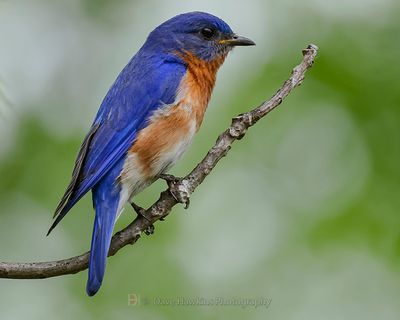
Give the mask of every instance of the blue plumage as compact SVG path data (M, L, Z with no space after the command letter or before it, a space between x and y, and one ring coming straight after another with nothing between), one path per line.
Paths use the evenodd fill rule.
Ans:
M255 43L246 38L236 36L224 21L208 13L194 12L177 16L167 21L151 32L146 42L119 75L109 90L79 151L70 183L55 212L55 219L48 233L58 224L69 211L88 191L92 190L93 203L95 215L89 263L89 275L86 289L89 296L94 295L100 287L103 279L109 247L115 222L121 208L136 191L152 182L160 172L152 173L151 167L166 168L183 153L201 122L214 83L217 70L229 51L236 45L250 45ZM169 105L175 106L174 112L158 115L159 124L155 125L152 117L154 112ZM177 100L183 89L187 99L183 102ZM190 97L195 97L204 102L198 103ZM201 99L197 97L204 91L205 98ZM140 151L132 151L137 145ZM191 81L184 80L188 74ZM191 96L191 90L197 93ZM182 118L178 112L183 112Z
M137 133L145 126L148 119L155 110L162 104L168 104L174 101L178 85L186 70L182 64L178 64L167 56L155 56L146 52L139 52L123 70L111 88L103 102L92 126L95 132L87 149L81 151L85 152L84 161L81 165L79 172L73 180L74 185L65 199L49 232L57 225L68 212L89 190L93 189L93 203L95 210L95 218L93 230L89 266L89 275L86 290L89 296L94 295L100 287L104 275L108 250L116 217L120 196L120 186L115 183L120 173L128 150L132 145Z
M114 83L103 101L92 127L95 133L91 139L89 148L80 152L85 152L84 161L79 168L79 172L73 180L74 185L72 189L56 211L56 218L48 233L55 227L68 212L107 172L119 160L126 155L127 150L131 147L138 131L145 127L148 119L160 105L172 103L175 98L178 85L186 70L185 66L176 62L167 55L155 55L143 49L137 53L123 70Z
M93 205L95 209L95 219L94 223L89 261L89 272L86 290L88 295L92 296L97 292L101 285L105 270L107 257L113 230L116 219L117 212L120 200L121 187L117 184L114 183L120 173L123 164L123 160L119 160L109 172L97 183L93 189Z
M93 230L89 264L89 275L86 290L89 296L94 295L100 287L104 274L107 256L120 198L120 186L115 183L121 171L127 151L132 145L138 131L145 126L148 118L161 104L168 104L174 101L178 85L185 72L184 66L168 61L168 57L152 56L145 53L139 52L123 70L109 91L103 102L92 126L96 131L84 156L85 160L76 179L74 187L69 197L61 208L56 219L50 229L49 233L61 220L68 212L89 190L93 189L93 204L96 213ZM153 66L152 68L146 68L136 62L154 60L146 65ZM158 64L158 68L153 67Z

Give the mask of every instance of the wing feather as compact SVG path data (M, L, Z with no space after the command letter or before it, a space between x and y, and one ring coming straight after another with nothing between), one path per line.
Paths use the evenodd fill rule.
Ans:
M118 77L104 99L92 126L81 146L75 164L71 181L55 211L55 219L49 230L48 235L75 204L102 179L105 174L124 156L132 145L138 132L145 127L152 113L162 105L172 103L175 99L180 82L186 71L186 67L180 63L166 59L153 61L154 57L142 57L139 52L124 69Z

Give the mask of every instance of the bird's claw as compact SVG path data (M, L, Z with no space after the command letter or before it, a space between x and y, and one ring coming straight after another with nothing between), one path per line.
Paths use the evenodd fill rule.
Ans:
M137 205L133 202L130 202L131 205L135 212L146 220L151 223L144 231L144 232L146 235L150 235L154 233L155 228L151 221L146 215L146 210L143 208Z
M173 176L175 175L167 174L161 174L160 173L159 178L165 180L170 187L170 184L175 183L181 180L181 178L177 177Z
M133 202L130 202L131 205L134 210L138 215L142 216L146 219L148 220L148 219L145 215L146 210L143 208L139 206Z
M172 175L166 174L162 174L158 177L166 181L169 187L169 190L176 201L183 204L185 209L189 208L190 202L190 192L187 187L185 182L186 181L181 178L176 177Z

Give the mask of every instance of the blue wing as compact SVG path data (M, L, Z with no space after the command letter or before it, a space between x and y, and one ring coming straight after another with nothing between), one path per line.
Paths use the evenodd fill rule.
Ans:
M55 220L49 230L48 235L74 205L90 190L96 185L99 181L127 152L132 145L138 132L146 126L147 121L153 112L163 104L169 104L174 101L180 82L186 71L186 67L177 60L169 58L157 58L151 55L143 54L139 51L122 71L112 86L104 99L92 126L88 134L84 140L79 151L73 172L71 181L55 212Z

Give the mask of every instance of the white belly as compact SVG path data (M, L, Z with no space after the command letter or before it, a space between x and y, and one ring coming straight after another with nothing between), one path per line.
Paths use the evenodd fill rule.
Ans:
M160 174L164 173L168 170L180 159L191 144L196 131L196 122L192 121L189 129L186 134L181 136L175 141L169 143L169 147L159 152L149 167L151 170L143 171L143 164L140 160L140 156L136 153L128 153L119 181L122 189L120 197L119 214L121 213L124 206L129 199L139 193L148 186L155 181Z
M195 121L192 121L190 128L187 133L179 139L167 149L160 153L156 161L153 162L152 167L152 175L155 177L163 173L167 172L183 155L187 150L191 144L194 136L196 132L196 125Z

